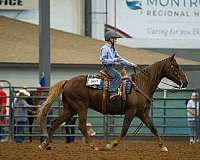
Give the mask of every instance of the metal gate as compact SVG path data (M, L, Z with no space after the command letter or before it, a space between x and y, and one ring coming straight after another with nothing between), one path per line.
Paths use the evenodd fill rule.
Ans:
M193 137L197 138L199 134L199 128L200 120L199 116L195 117L196 124L193 126L188 126L187 121L187 114L186 116L187 109L185 105L185 100L189 98L192 92L199 92L199 90L157 90L154 96L154 102L151 107L151 111L150 113L153 120L158 131L161 136L176 137ZM40 131L35 115L19 115L15 114L16 108L16 94L20 89L24 89L24 87L12 87L10 82L1 80L5 84L4 88L7 92L8 95L6 97L8 100L6 108L7 108L8 114L6 115L0 115L0 119L7 119L8 124L0 124L0 128L5 130L5 133L0 132L0 136L7 136L12 141L14 141L16 137L24 137L29 140L34 139L39 139L43 136ZM88 121L92 123L92 127L96 132L96 137L104 138L106 142L109 141L120 134L121 129L124 116L122 115L117 115L113 116L109 115L103 115L93 111L89 109L88 117ZM74 125L68 125L65 123L60 126L56 131L53 137L61 138L65 138L66 136L70 136L83 137L78 128L78 122ZM127 136L129 138L146 137L153 136L147 128L143 125L139 133L136 135L132 134L141 122L139 119L135 118L132 123L129 129ZM62 106L62 102L60 98L58 98L52 107L52 113L48 115L49 122L47 126L50 126L50 121L61 115L63 107ZM33 124L16 124L14 120L18 117L31 118L35 118ZM65 131L66 127L70 126L75 127L75 135L71 134L67 135ZM25 127L25 132L21 134L16 133L16 127ZM29 87L26 89L30 92L32 91L41 92L35 87ZM29 98L39 99L41 98L45 98L44 96L40 96L29 96ZM196 132L192 136L190 132L190 128L194 128ZM29 130L32 126L32 132L30 135ZM197 113L199 108L196 106L196 111Z
M0 138L1 142L9 140L9 138L11 138L13 133L12 129L13 127L12 116L12 92L13 94L11 84L9 81L5 80L0 80L1 96L0 97Z

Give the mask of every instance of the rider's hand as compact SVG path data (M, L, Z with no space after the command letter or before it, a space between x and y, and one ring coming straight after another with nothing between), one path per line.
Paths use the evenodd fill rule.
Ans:
M115 65L120 65L120 62L114 62Z
M120 58L118 57L119 58L115 58L114 62L120 62Z
M131 63L131 66L136 68L137 66L137 64Z

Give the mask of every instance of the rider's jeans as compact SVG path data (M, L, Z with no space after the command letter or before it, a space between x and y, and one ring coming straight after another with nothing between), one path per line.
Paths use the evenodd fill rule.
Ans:
M23 135L25 132L25 126L23 126L27 124L27 122L25 121L18 121L15 123L19 126L16 126L16 134L19 134L19 136L16 135L15 138L15 142L18 143L22 143L24 140L24 135Z
M109 75L115 79L111 80L110 89L110 91L115 92L117 92L117 90L120 84L121 80L120 70L117 66L109 65L105 67L107 68L106 69Z

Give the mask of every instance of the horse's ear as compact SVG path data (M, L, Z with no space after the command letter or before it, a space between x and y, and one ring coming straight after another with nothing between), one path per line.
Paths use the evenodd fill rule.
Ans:
M175 56L175 53L173 53L173 54L170 58L170 60L173 60Z

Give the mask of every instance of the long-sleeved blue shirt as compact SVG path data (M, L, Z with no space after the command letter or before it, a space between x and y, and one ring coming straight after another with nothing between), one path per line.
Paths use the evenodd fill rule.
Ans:
M127 60L118 55L118 54L110 44L106 43L103 47L102 45L101 51L100 60L102 64L107 65L111 65L109 64L115 65L113 64L117 65L122 64L126 66L126 67L130 66L134 66L136 64L132 63L131 63ZM116 62L118 58L119 59L121 60L118 62Z

